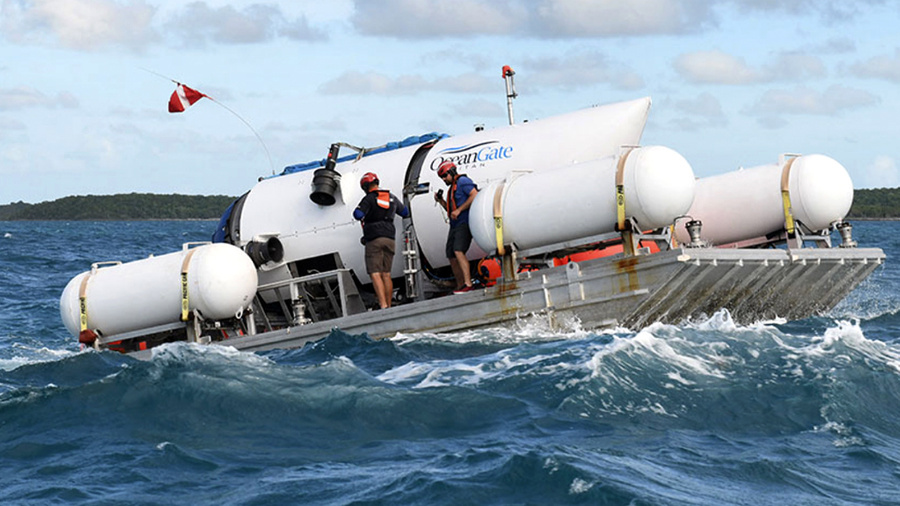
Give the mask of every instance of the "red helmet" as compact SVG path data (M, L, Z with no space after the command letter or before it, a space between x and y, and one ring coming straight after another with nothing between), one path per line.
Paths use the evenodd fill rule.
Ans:
M368 172L361 177L360 184L361 188L366 192L370 184L379 185L379 180L376 174L372 173L373 172Z
M451 161L447 160L440 164L437 173L440 178L442 178L451 170L455 170L456 168L455 164Z

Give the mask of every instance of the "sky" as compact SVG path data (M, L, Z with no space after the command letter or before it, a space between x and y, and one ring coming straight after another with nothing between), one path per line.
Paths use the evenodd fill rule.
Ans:
M826 154L846 166L856 188L900 187L900 0L293 0L289 1L49 0L0 0L0 204L22 201L36 203L68 196L131 193L241 195L263 177L293 164L324 158L333 141L370 147L428 132L464 134L480 124L488 128L508 125L503 65L515 70L515 121L534 120L597 105L649 96L654 100L642 144L665 145L683 154L699 177L776 162L781 153ZM209 95L180 114L169 114L167 106L175 80Z

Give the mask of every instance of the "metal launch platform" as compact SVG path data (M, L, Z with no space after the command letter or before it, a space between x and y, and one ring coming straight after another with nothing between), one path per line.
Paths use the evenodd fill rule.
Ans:
M877 248L724 249L718 248L680 248L646 255L608 257L518 273L517 278L463 294L451 295L375 311L365 311L327 320L287 326L254 334L232 335L218 343L247 351L293 348L324 338L335 327L352 334L366 334L373 338L390 337L399 333L450 332L488 327L516 325L531 318L540 318L554 327L566 327L576 323L586 329L617 327L640 328L655 322L673 323L710 315L722 308L727 308L736 322L744 323L781 318L792 320L823 313L831 309L885 260L885 253ZM346 309L354 294L339 287L336 302ZM122 336L112 336L100 340L103 344L120 340ZM149 357L150 350L134 352L139 357ZM210 342L201 331L195 341Z

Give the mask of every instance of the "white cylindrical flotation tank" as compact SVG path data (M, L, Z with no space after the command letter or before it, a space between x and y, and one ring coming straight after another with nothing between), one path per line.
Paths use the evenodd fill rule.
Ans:
M100 331L104 335L110 336L180 321L182 313L182 269L187 271L187 298L190 311L196 309L204 318L218 320L232 317L249 307L257 287L257 272L251 259L240 249L229 244L217 243L189 248L189 243L180 251L130 262L101 267L96 263L92 269L73 278L63 291L60 302L61 317L68 331L79 336L81 315L80 298L83 291L87 320L87 328Z
M782 177L787 172L789 194L793 218L813 232L825 229L845 217L853 201L853 184L847 170L838 162L828 156L813 154L784 159L780 162L731 172L697 180L695 200L687 214L692 218L702 222L701 239L715 245L724 245L765 236L784 229L786 220L782 195ZM675 237L683 243L689 242L690 238L684 226L680 222Z
M489 185L475 197L470 214L470 227L474 239L481 248L488 252L497 251L496 211L502 216L502 243L506 245L514 243L518 249L534 248L614 231L617 220L616 186L617 172L621 166L625 200L625 215L634 219L643 230L651 230L672 224L675 218L685 213L691 205L694 195L694 175L690 165L680 154L669 148L661 146L648 146L633 149L618 156L603 158L548 171L515 175Z

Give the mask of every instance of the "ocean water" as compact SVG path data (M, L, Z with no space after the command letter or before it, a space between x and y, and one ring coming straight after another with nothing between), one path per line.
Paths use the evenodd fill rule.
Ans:
M856 222L853 233L862 246L884 247L889 260L828 315L799 321L735 325L726 310L694 323L597 332L574 328L554 333L537 321L511 328L442 335L410 334L382 341L336 331L318 343L301 349L252 354L221 347L166 345L147 362L110 352L81 351L60 321L57 299L68 280L98 260L134 260L179 249L183 242L207 240L214 222L0 222L0 504L423 504L590 504L594 505L721 504L900 504L900 314L900 222Z

